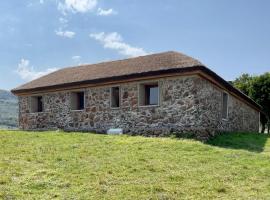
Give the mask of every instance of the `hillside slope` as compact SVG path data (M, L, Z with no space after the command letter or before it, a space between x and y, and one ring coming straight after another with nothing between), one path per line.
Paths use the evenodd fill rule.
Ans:
M18 102L17 97L12 94L11 92L3 90L0 90L0 128L13 128L17 127L18 117Z
M220 135L207 144L191 140L171 138L156 138L134 137L124 135L120 136L78 133L46 132L0 131L0 199L98 199L111 200L128 199L132 200L149 199L160 199L164 200L175 199L244 199L270 199L270 139L268 135L251 134L245 133Z

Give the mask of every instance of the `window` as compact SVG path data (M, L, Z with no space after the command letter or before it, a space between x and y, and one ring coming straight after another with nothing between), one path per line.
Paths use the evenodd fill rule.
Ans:
M118 87L112 87L111 90L111 106L112 108L116 108L120 107L120 88Z
M144 84L140 85L140 105L158 105L159 103L159 88L158 83L146 83L148 84Z
M84 98L84 92L75 92L71 93L71 109L74 110L83 110L85 106L84 103L85 105Z
M43 112L43 97L41 96L33 96L35 97L31 97L31 109L30 109L32 113L41 112Z
M222 117L223 119L227 119L228 115L228 94L224 92L223 91L222 100Z

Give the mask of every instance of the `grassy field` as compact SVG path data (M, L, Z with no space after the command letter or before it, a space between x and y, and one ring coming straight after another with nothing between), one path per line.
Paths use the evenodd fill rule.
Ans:
M192 140L168 138L152 138L121 136L114 136L79 133L69 133L45 132L41 133L12 131L0 131L0 199L111 199L197 199L270 199L270 141L269 136L253 134L240 134L222 135L210 141L206 144Z

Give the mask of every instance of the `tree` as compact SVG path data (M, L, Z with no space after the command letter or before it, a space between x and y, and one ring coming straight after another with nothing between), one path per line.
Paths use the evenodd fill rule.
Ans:
M245 73L243 74L238 78L237 77L235 81L233 81L233 85L244 93L249 96L252 83L253 77L246 73Z
M270 124L270 73L268 72L264 74L259 76L251 76L248 74L244 74L242 75L234 81L233 80L233 85L244 93L250 97L255 101L262 106L262 113L260 119L262 126L262 133L263 131L264 133L266 124L268 124L268 132L269 134Z
M262 75L254 77L251 82L250 93L251 98L253 98L257 103L261 105L263 109L262 110L266 116L266 118L263 125L263 122L262 125L264 129L265 127L265 126L268 122L268 132L269 134L270 112L270 74L269 72Z

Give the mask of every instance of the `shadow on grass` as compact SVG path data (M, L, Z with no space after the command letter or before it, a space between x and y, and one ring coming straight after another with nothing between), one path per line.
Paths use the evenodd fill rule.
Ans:
M268 138L270 138L269 135L267 135L256 133L221 133L223 134L218 135L207 142L207 144L220 147L234 149L240 149L247 150L252 152L256 152L258 153L263 151Z

